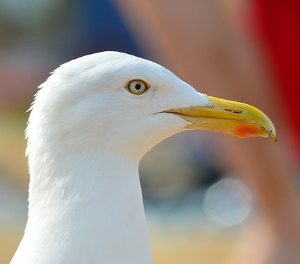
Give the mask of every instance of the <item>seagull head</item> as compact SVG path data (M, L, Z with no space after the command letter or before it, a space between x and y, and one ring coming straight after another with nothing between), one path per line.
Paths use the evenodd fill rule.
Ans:
M271 121L263 112L252 106L241 103L208 96L197 91L193 87L159 64L134 56L117 52L101 52L76 59L60 66L39 89L34 102L27 132L29 136L28 150L30 153L31 146L38 145L37 140L44 140L49 143L59 145L61 149L76 151L99 149L109 153L139 158L161 141L179 132L186 130L205 130L225 133L239 137L266 137L270 136L276 139L275 129ZM31 139L35 141L35 144L30 144Z
M271 136L276 139L275 129L271 121L263 112L249 105L208 96L197 91L191 86L160 65L134 56L116 52L103 52L79 58L62 65L41 86L37 93L32 107L26 132L27 140L27 152L30 176L28 221L23 239L11 263L105 263L109 264L122 263L152 263L145 220L141 191L138 174L138 162L145 153L161 141L184 130L205 130L225 133L239 137Z

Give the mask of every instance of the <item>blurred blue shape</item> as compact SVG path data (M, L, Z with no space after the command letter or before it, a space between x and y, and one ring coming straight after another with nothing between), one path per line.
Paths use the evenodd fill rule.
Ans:
M107 0L87 0L81 2L80 10L83 20L83 31L84 38L82 38L84 44L82 47L83 51L89 53L107 50L115 50L140 56L141 53L136 43L117 10L111 2Z

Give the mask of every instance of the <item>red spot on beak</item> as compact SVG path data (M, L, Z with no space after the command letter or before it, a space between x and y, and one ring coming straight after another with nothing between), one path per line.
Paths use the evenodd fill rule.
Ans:
M258 129L255 127L251 125L240 125L235 128L235 133L237 136L242 138L254 136L258 134Z

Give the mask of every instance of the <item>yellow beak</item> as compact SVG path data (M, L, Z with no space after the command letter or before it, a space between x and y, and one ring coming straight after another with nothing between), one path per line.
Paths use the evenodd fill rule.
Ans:
M271 136L274 141L277 141L276 131L272 121L260 110L250 105L238 102L226 100L214 97L208 96L209 100L212 102L212 106L195 106L187 108L181 108L168 110L163 112L174 114L190 122L186 129L193 130L205 130L225 133L231 135L242 138L251 137L267 137Z

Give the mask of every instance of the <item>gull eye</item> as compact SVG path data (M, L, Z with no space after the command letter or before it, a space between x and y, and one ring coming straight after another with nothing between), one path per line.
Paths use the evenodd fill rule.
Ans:
M135 95L140 95L148 91L150 87L151 86L147 83L145 81L136 79L137 80L132 80L127 83L126 88L129 92Z

